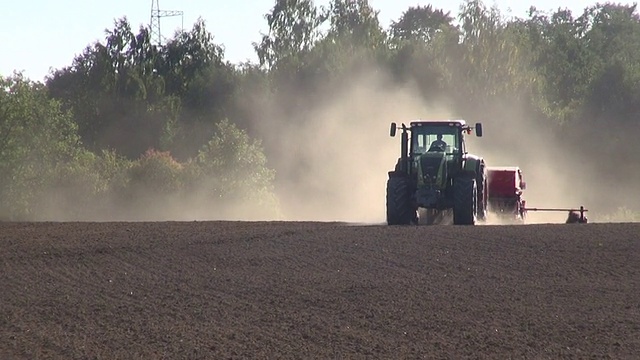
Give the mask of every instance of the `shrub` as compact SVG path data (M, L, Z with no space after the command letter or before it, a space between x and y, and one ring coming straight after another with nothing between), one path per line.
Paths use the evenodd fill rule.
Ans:
M169 152L163 152L152 149L148 149L129 169L130 179L130 186L136 190L155 195L174 193L182 189L182 185L181 174L183 166L173 158Z
M260 141L251 138L242 130L227 120L222 120L216 127L216 132L213 137L206 145L202 147L192 165L198 169L191 172L198 174L207 194L215 204L231 207L245 208L249 206L254 207L260 214L273 216L279 213L277 200L273 192L273 184L275 177L275 171L267 166L267 160Z

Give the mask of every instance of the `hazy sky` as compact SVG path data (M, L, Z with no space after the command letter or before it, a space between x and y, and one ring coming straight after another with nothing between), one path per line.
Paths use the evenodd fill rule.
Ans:
M42 80L50 68L57 69L71 64L74 57L95 41L104 39L104 30L113 28L113 20L126 16L136 31L142 25L148 25L152 0L25 0L0 0L2 4L0 14L0 75L9 75L15 70L23 71L25 75L33 80ZM164 10L180 10L184 12L184 28L188 31L199 16L206 21L208 30L214 35L216 43L224 45L227 60L237 63L244 61L258 61L251 44L260 40L260 32L266 32L267 28L264 16L273 6L275 0L160 0L160 8ZM513 0L484 1L488 6L497 5L504 15L524 17L528 8L533 5L542 10L554 10L560 7L581 13L584 8L595 4L599 0L570 0L566 1L540 0L519 1ZM370 4L380 12L379 17L385 29L392 20L397 20L409 6L432 4L436 8L443 9L457 15L461 1L436 0L430 1L408 0L370 0ZM162 18L163 35L170 37L181 25L181 18ZM327 5L329 0L315 0L318 5ZM631 1L619 1L626 4Z

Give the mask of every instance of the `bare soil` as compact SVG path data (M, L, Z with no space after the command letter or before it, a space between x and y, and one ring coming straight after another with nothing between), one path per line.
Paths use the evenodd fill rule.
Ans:
M499 358L554 359L562 358L636 359L640 354L640 224L539 225L456 227L452 226L414 227L360 226L339 223L251 222L163 222L155 223L0 223L0 359L137 359L386 358L470 359Z

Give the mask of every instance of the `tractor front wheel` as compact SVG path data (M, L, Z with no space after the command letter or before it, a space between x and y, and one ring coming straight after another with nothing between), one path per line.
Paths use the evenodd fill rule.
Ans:
M411 203L411 189L409 179L405 177L390 177L387 182L386 211L388 225L407 225L416 222L416 212Z
M454 225L475 225L477 214L477 193L476 182L474 178L461 176L454 179L454 204L453 215Z

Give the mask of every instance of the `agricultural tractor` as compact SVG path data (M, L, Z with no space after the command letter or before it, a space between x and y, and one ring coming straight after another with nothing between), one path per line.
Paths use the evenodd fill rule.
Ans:
M403 123L398 130L396 123L391 124L390 134L393 138L400 129L401 133L401 153L394 171L390 171L387 183L386 212L388 225L423 224L432 224L440 222L446 213L452 213L454 225L473 225L486 219L488 200L488 185L484 158L467 153L464 136L474 132L478 137L482 136L482 126L479 122L474 127L468 126L464 120L435 120L433 121L415 121L410 123L408 127Z

